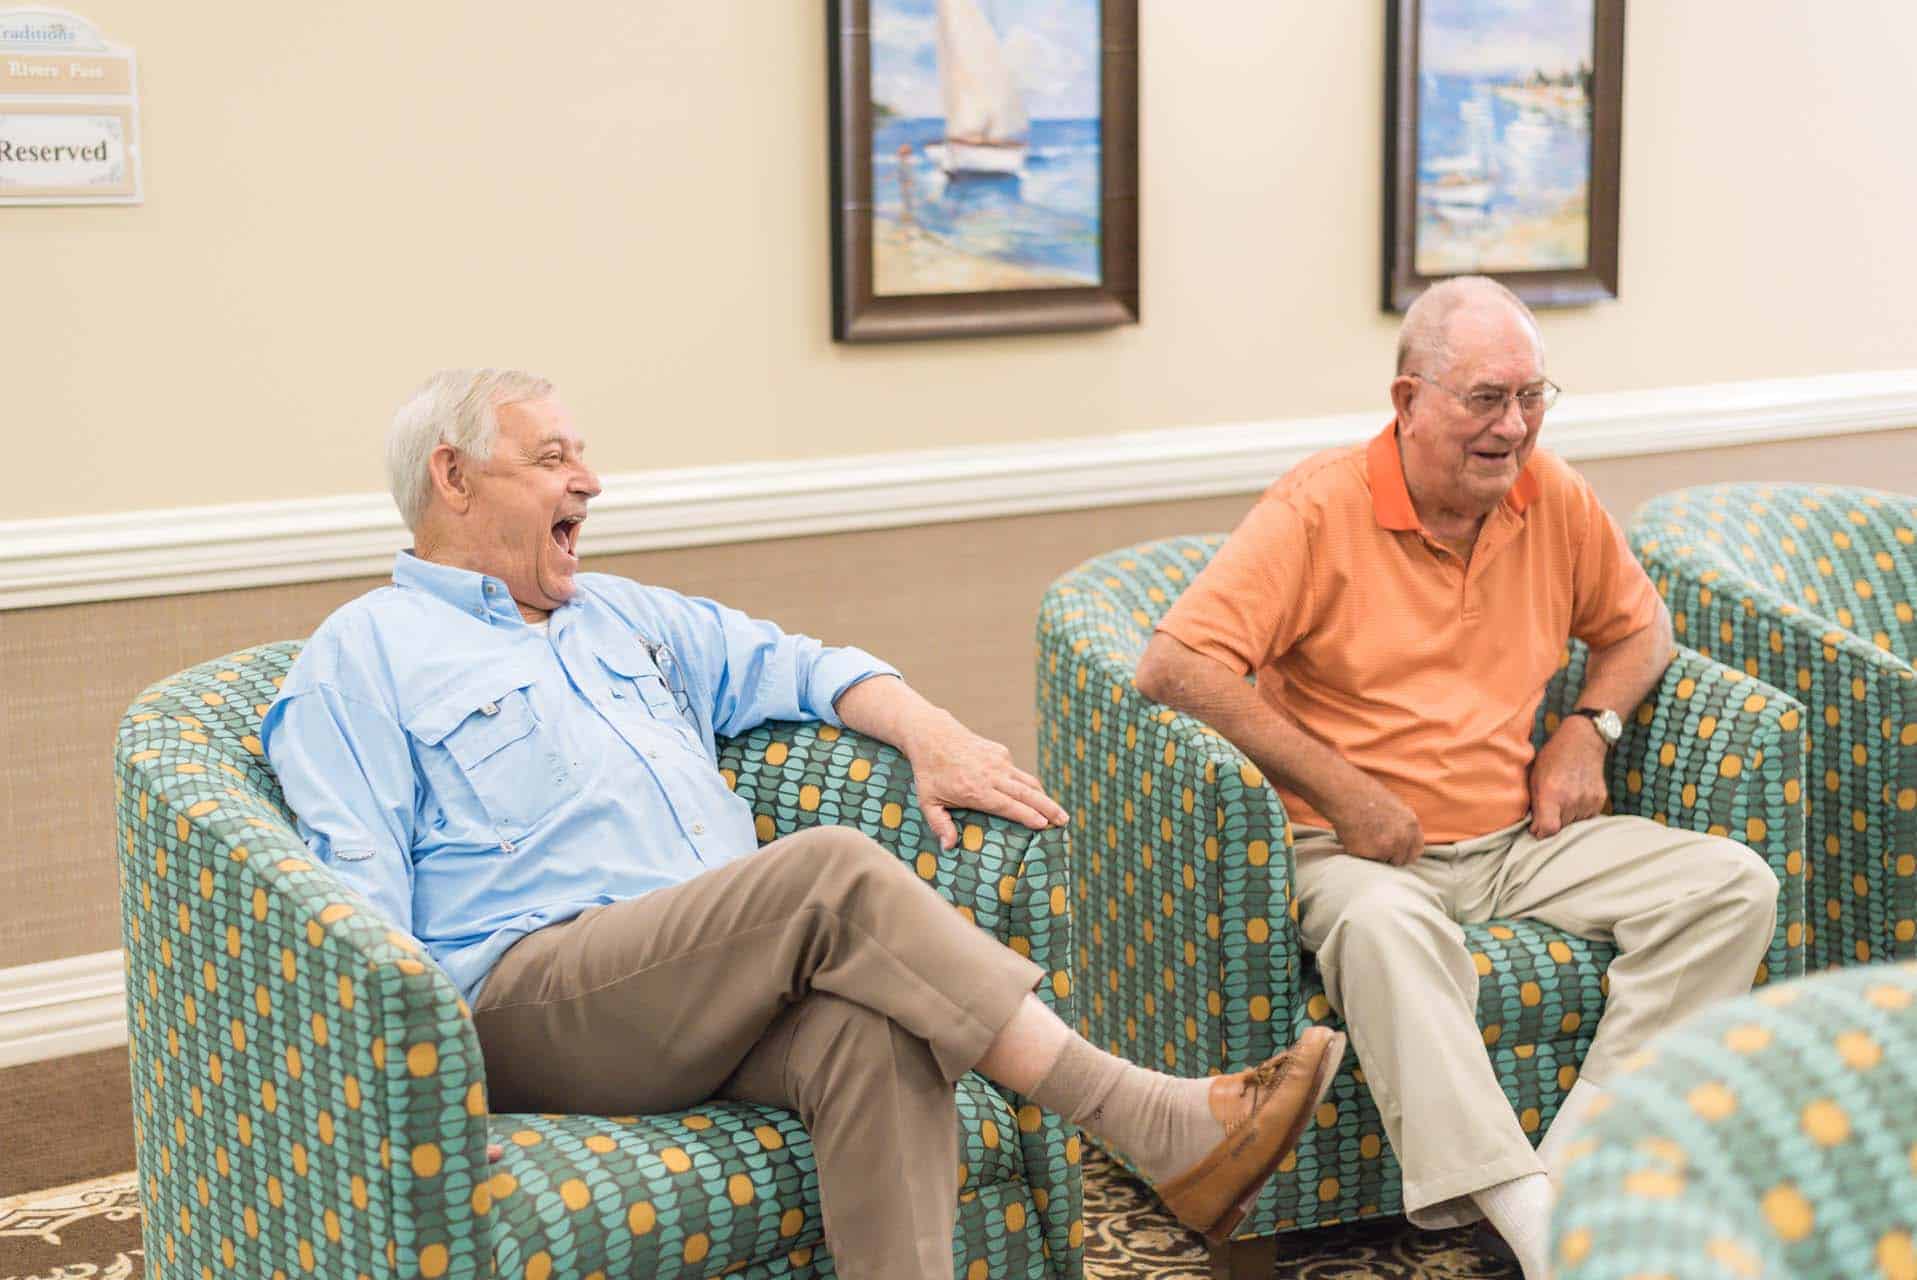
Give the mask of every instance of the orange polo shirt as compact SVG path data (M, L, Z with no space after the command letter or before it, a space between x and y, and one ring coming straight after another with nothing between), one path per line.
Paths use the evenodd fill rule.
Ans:
M1428 843L1451 843L1511 825L1526 816L1533 718L1569 635L1601 649L1651 624L1659 606L1656 591L1590 487L1568 464L1539 448L1484 525L1468 566L1421 526L1404 482L1395 421L1367 445L1327 451L1303 462L1277 480L1159 624L1159 629L1241 674L1257 671L1259 692L1404 800L1418 816ZM1327 828L1330 822L1293 793L1278 787L1292 821Z

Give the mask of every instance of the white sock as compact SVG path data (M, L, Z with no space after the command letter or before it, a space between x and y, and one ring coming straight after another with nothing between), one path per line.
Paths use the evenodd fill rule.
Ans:
M1570 1091L1537 1150L1554 1180L1557 1176L1556 1162L1562 1150L1583 1126L1586 1109L1592 1101L1604 1093L1601 1086L1579 1077Z
M1517 1256L1525 1280L1546 1280L1550 1273L1548 1265L1549 1220L1553 1194L1549 1178L1542 1173L1534 1173L1500 1183L1473 1193L1471 1197Z

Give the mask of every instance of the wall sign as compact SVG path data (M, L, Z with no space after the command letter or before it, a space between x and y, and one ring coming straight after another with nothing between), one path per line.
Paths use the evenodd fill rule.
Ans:
M0 205L138 203L142 200L136 63L133 49L107 43L90 22L70 12L46 8L0 8Z

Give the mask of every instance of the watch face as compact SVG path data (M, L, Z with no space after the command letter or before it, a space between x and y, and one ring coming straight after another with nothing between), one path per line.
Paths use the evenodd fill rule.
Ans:
M1596 724L1602 736L1610 743L1615 743L1621 736L1623 727L1620 716L1614 710L1604 709L1596 719Z

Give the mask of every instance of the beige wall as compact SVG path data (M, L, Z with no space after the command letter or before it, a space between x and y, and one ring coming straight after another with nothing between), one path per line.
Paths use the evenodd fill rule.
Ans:
M470 0L239 6L217 0L84 0L83 12L140 53L148 185L143 207L0 209L0 342L9 372L0 419L59 466L7 491L3 519L377 490L376 438L395 400L427 369L451 362L516 362L559 378L609 471L1060 436L1361 409L1376 403L1393 327L1378 311L1383 5L1143 0L1144 325L1108 333L850 349L829 342L824 0L588 0L544 10ZM1625 86L1621 303L1547 315L1556 376L1569 389L1602 390L1908 365L1917 346L1906 297L1917 274L1917 166L1908 162L1908 122L1917 116L1917 8L1903 0L1850 0L1840 15L1800 0L1691 0L1630 6Z
M980 730L1011 745L1023 765L1035 767L1034 624L1038 602L1048 582L1086 557L1130 543L1175 533L1230 529L1250 502L1249 496L1211 499L592 559L588 566L711 596L834 642L855 642L895 661L915 684ZM266 640L304 636L334 607L375 584L364 580L1 613L0 782L0 968L107 949L119 945L109 773L113 729L130 699L144 686L192 663ZM1600 462L1583 469L1620 517L1650 493L1701 480L1781 478L1861 483L1917 493L1917 428L1799 443Z

